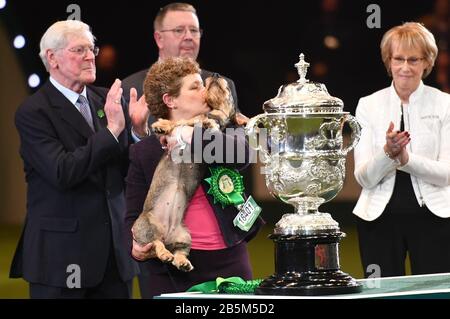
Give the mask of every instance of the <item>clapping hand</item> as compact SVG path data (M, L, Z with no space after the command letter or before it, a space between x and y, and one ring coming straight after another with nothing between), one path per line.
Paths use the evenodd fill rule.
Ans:
M145 100L145 96L143 95L137 100L137 92L135 88L131 88L130 91L129 114L132 123L133 131L140 136L147 136L148 132L148 126L149 110L147 104Z
M107 121L107 127L112 133L117 138L124 129L125 127L125 119L121 103L122 94L121 81L116 79L109 91L106 98L106 102L104 107L104 111L106 115Z
M411 140L409 132L405 131L399 132L401 131L394 131L394 125L391 121L386 134L386 143L384 147L384 151L391 159L395 159L399 161L401 165L405 165L409 159L408 153L406 149L406 146Z

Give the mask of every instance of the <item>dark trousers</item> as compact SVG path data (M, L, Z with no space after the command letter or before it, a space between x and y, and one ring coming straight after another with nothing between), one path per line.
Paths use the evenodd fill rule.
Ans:
M383 214L377 219L370 222L357 218L357 224L361 257L366 278L376 269L380 269L382 277L397 276L405 276L405 261L407 253L409 253L412 275L450 272L450 218L441 218L433 214L425 207L419 207L411 211L405 212L391 211L389 204Z
M163 271L155 271L151 269L142 272L143 274L139 275L139 284L142 298L147 299L166 293L184 292L194 285L208 281L216 280L217 276L225 278L235 276L248 280L252 279L252 272L247 249L246 243L241 243L236 246L221 250L191 250L189 258L194 268L191 272L183 272L168 264L164 265ZM141 265L145 267L146 263Z
M96 287L82 288L75 288L71 289L66 287L55 287L32 283L29 284L30 294L30 298L35 299L118 299L116 298L124 299L128 299L132 297L132 281L124 282L120 277L113 251L111 248L103 280Z

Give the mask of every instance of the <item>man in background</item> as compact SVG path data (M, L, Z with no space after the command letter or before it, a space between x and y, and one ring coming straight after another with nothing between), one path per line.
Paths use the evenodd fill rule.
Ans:
M159 51L159 59L164 59L168 57L188 57L197 60L200 48L202 32L196 10L192 5L185 3L171 3L160 9L155 18L154 23L154 38ZM131 88L135 87L140 98L143 93L143 84L148 68L131 75L124 79L122 83L125 95ZM237 110L237 96L234 82L230 79L224 77L227 81L233 96L234 102ZM203 80L215 73L202 69L201 74ZM150 116L150 124L156 120Z

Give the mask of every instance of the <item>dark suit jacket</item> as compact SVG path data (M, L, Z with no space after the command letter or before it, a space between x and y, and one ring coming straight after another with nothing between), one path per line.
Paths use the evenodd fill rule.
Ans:
M129 101L129 95L130 89L134 87L137 91L138 95L138 98L142 96L143 92L143 84L149 69L145 69L137 72L129 76L122 81L122 85L124 97L125 97L126 101ZM230 89L232 94L235 106L236 111L239 112L238 104L238 100L235 86L234 82L230 79L226 77L222 76L228 83ZM204 81L215 73L210 71L205 70L201 70L201 76ZM153 123L156 119L150 114L149 124Z
M21 141L20 152L24 164L27 186L27 211L24 229L11 266L10 277L22 277L30 282L65 288L68 275L67 267L72 264L79 265L81 272L81 287L91 287L100 283L103 278L110 250L114 253L120 275L124 281L129 280L137 273L138 269L126 250L123 225L125 211L124 180L128 165L128 146L132 142L126 129L118 138L119 144L107 128L106 116L100 119L96 112L104 107L107 90L102 88L87 86L87 93L96 129L94 134L80 113L48 80L38 91L27 99L17 110L15 120ZM127 129L130 121L127 117Z
M160 142L155 135L152 135L138 143L131 146L130 151L130 164L128 174L126 180L127 188L126 195L127 207L126 222L128 233L128 246L131 252L132 244L131 228L142 211L143 205L149 189L156 168L163 154ZM265 222L259 217L252 227L247 233L243 231L233 225L233 220L239 211L233 206L227 206L224 208L219 204L214 204L214 199L211 195L206 193L209 189L209 184L202 179L201 184L205 191L208 201L213 209L223 236L227 247L231 247L242 241L248 241L254 237ZM237 151L234 152L235 156L233 164L210 164L213 165L225 165L240 170L245 169L249 164L248 144L245 139L243 130L234 135L222 134L224 151L221 154L226 154L225 149L232 144L236 150L245 149L247 153L245 163L237 164ZM164 264L155 259L139 263L142 274L165 272ZM196 135L203 133L201 128L195 128L193 139L194 142ZM202 150L207 144L211 141L202 141ZM211 176L208 169L205 178ZM218 160L224 162L224 159ZM245 144L243 148L241 144Z

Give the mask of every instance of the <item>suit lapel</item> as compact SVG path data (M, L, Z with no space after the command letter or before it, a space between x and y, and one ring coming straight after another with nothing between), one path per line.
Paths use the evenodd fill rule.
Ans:
M51 106L58 112L63 120L67 123L76 131L88 139L93 133L87 122L81 114L71 102L59 91L48 81L44 89L47 91L47 95Z
M75 131L87 139L94 134L94 133L87 123L83 116L69 100L48 81L44 86L43 89L46 93L50 105L60 116L62 121L68 124ZM103 189L105 184L103 175L104 175L103 169L90 175L89 179L101 189ZM100 98L96 93L91 94L88 93L88 98L90 94L94 98L93 99L89 98L89 101L91 108L99 105L97 103ZM96 121L96 113L93 114L94 126ZM78 143L77 146L81 146Z
M102 128L107 126L107 121L106 116L103 109L104 107L105 102L105 98L97 93L96 91L91 88L93 87L88 86L87 89L87 93L89 102L92 112L93 121L97 131Z
M105 102L105 98L100 94L96 91L95 87L87 86L87 95L92 114L93 120L96 131L98 131L103 128L107 126L107 120L103 110ZM108 172L110 169L109 165L99 170L97 174L90 176L94 181L103 188L105 188Z

